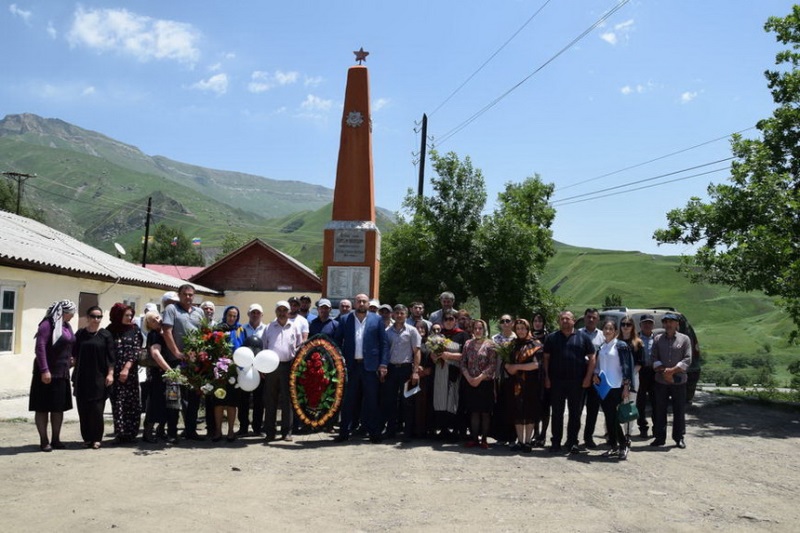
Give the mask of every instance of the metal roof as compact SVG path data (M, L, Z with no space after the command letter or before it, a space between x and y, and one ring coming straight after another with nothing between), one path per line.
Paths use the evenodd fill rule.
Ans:
M187 282L181 279L144 268L103 252L39 222L4 211L0 211L0 264L79 277L87 277L163 289L175 289ZM194 284L197 291L212 294L219 294L215 290Z

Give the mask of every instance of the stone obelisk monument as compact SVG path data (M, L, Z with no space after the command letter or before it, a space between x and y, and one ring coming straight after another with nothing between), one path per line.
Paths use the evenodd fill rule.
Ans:
M380 233L375 223L375 213L371 123L368 70L362 63L368 54L363 48L355 52L358 64L349 68L347 77L337 170L331 222L326 225L324 233L323 280L322 296L335 299L351 298L362 292L373 298L379 298Z

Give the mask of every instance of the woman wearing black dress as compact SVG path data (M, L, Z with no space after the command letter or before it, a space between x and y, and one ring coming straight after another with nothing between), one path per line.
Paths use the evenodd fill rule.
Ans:
M104 430L104 409L109 389L114 381L114 341L111 333L99 326L104 314L99 306L91 306L87 312L87 326L76 333L73 351L75 362L73 381L80 423L81 435L86 446L95 449L100 449Z
M55 302L47 309L44 319L40 322L35 339L35 356L29 400L29 411L35 412L35 420L40 439L40 449L45 452L50 452L54 449L61 449L65 447L60 438L60 434L64 412L72 409L69 373L74 335L69 322L76 312L76 304L69 300ZM48 420L52 431L52 440L47 437Z
M178 366L180 360L171 353L162 335L161 316L156 312L148 312L145 316L145 324L149 331L147 339L147 347L156 365L150 369L150 390L146 410L143 439L154 444L157 440L153 430L156 424L160 426L166 424L167 443L172 444L178 444L178 426L179 410L169 406L166 399L167 385L163 379L165 372Z

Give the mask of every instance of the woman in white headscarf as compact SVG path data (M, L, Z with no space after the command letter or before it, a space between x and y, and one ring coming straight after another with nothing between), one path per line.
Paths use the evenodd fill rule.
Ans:
M51 304L39 325L35 340L35 356L29 400L29 410L35 412L35 420L40 439L40 449L45 452L66 448L60 439L60 434L64 411L72 410L72 403L69 374L71 362L72 350L75 338L69 322L76 312L76 304L68 299ZM52 438L48 437L48 420L51 426Z

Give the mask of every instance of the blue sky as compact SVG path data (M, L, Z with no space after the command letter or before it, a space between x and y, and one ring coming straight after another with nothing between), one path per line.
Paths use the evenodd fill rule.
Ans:
M413 163L421 141L415 125L426 112L435 149L470 157L485 176L490 210L503 184L537 174L556 185L554 238L573 245L675 255L691 249L655 245L651 233L666 224L665 212L684 205L691 195L704 197L708 183L726 180L728 162L711 163L731 157L729 142L721 138L740 130L754 137L753 125L775 109L763 75L781 47L762 28L768 16L788 14L794 2L779 0L523 0L490 2L441 0L393 2L269 2L103 1L19 0L0 8L4 49L0 57L0 115L28 112L69 122L139 147L146 153L213 168L334 186L346 72L360 46L369 52L376 204L396 211L408 188L416 188L418 170ZM657 186L624 194L627 186L612 190L604 197L578 196L640 181ZM603 23L570 45L619 3L624 4ZM500 100L460 130L463 123L503 95Z

